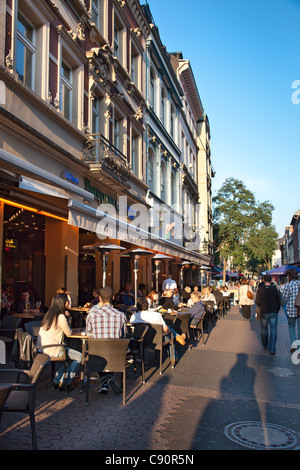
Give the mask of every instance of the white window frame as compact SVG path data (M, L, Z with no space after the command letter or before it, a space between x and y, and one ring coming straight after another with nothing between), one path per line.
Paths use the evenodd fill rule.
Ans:
M91 2L91 22L95 24L98 29L99 29L100 23L100 8L99 1L101 0L90 0ZM93 21L93 19L96 19L96 21Z
M71 65L62 57L60 65L60 101L59 106L60 104L60 109L65 118L70 121L72 120L73 104L72 106L73 96L73 71ZM67 114L66 112L64 104L64 98L65 94L64 93L64 89L67 89L69 93L69 108ZM67 66L70 71L70 80L62 74L63 68L63 63Z
M17 15L17 19L16 26L17 32L16 55L16 65L17 63L17 45L18 41L32 54L31 63L31 84L26 83L26 76L24 80L19 79L28 86L34 91L35 89L35 69L36 47L36 30L35 26L23 12L23 11L18 10ZM33 37L31 42L18 28L19 15L21 15L28 23L32 28ZM24 63L25 61L25 54L24 56Z

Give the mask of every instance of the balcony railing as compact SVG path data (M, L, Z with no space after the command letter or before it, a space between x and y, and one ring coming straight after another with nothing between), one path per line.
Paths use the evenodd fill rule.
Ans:
M125 155L119 151L116 147L103 136L100 134L88 134L88 139L81 153L81 159L90 166L90 171L98 171L102 169L106 171L119 180L127 181L130 178L131 170L130 166Z

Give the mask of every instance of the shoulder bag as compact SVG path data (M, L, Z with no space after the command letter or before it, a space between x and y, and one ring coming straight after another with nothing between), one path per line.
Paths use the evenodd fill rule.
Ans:
M252 293L249 288L249 287L248 285L247 296L250 300L253 300L254 297Z

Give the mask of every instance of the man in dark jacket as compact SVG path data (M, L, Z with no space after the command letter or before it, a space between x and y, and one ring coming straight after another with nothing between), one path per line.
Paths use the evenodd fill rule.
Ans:
M266 350L269 346L270 355L275 355L277 337L277 333L278 313L280 309L280 303L281 301L279 292L277 288L271 283L272 279L270 275L264 275L264 285L258 288L256 298L256 303L260 310L261 337L263 346ZM269 338L268 331L268 325L270 325L270 336Z

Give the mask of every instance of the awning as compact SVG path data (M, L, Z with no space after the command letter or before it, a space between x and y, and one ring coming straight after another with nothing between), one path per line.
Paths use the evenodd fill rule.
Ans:
M139 228L122 220L109 215L99 210L74 200L70 199L68 205L69 208L68 223L94 233L100 238L102 233L104 241L107 238L122 240L129 243L152 250L162 252L167 255L178 257L185 259L193 263L202 265L209 265L210 258L188 249L171 241L166 240L151 233L142 228ZM101 222L104 218L112 225L104 232Z
M7 152L0 148L0 160L1 164L7 169L16 171L20 174L28 176L33 178L35 177L39 179L44 183L51 184L58 188L62 189L69 192L69 193L78 195L84 199L90 201L94 201L94 195L91 193L57 176L22 159Z
M65 191L63 189L59 189L55 187L45 183L42 183L36 180L23 176L21 176L20 179L19 184L19 188L52 196L67 199L69 199L70 195Z

